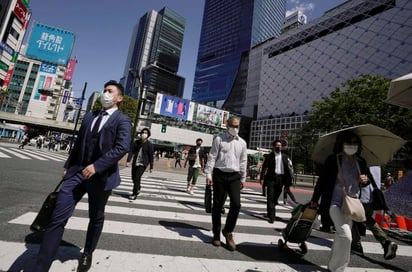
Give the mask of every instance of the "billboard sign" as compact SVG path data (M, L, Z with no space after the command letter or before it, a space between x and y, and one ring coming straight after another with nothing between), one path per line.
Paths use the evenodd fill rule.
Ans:
M45 62L42 62L40 66L40 72L42 72L52 74L56 74L57 70L57 66L53 64Z
M69 60L72 50L74 44L75 36L73 32L71 32L57 28L45 25L39 23L35 23L29 41L26 56L32 58L46 61L60 65L66 66Z
M196 122L201 123L206 125L215 126L223 128L226 128L228 117L229 119L229 112L225 111L215 108L204 105L198 104L196 118Z
M26 20L28 13L28 11L25 5L19 0L17 0L14 10L14 14L15 13L17 18L24 24L22 25L26 24Z
M77 62L76 59L70 59L69 63L68 64L67 68L64 74L64 80L66 80L71 81L72 79L73 74L75 66Z
M191 101L180 98L162 94L158 93L156 97L156 100L154 112L155 113L184 120L192 121L194 112L195 104Z

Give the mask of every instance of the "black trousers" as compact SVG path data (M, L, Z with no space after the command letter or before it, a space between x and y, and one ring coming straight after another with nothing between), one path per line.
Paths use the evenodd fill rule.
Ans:
M138 165L140 166L133 166L132 169L132 174L133 186L133 190L132 195L137 195L138 193L141 189L141 178L143 174L145 171L146 167L144 166Z
M282 176L277 175L276 174L275 179L266 181L267 185L267 215L269 219L274 220L276 215L276 213L275 206L278 205L278 199L282 192L282 187L283 185L282 180Z
M216 168L213 171L212 179L213 181L213 196L212 215L212 219L213 231L214 239L220 239L221 223L221 211L223 207L224 203L226 199L225 195L228 194L230 201L230 206L228 214L226 220L224 228L226 232L231 233L235 228L241 206L240 201L240 174L237 172L230 173L226 173Z

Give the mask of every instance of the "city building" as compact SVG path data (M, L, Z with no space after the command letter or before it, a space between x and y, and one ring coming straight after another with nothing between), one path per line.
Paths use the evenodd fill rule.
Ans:
M286 9L286 1L272 0L265 1L235 0L220 1L216 0L206 0L204 10L202 26L192 96L192 100L221 108L230 95L234 98L241 96L244 92L247 75L248 53L251 47L270 38L279 36L285 15ZM243 102L235 100L225 104L225 108L235 109Z
M302 11L298 10L292 13L284 19L284 22L282 28L282 33L284 33L290 30L291 29L297 28L307 23L307 17Z
M144 95L146 103L142 109L148 111L158 92L166 93L172 95L182 97L184 88L185 79L177 74L178 71L185 27L185 19L168 7L164 7L160 12L151 11L142 16L134 28L131 40L127 59L121 83L125 86L125 94L134 98L138 98L141 85L144 86Z
M6 89L13 71L15 62L16 62L18 53L22 44L25 33L27 29L28 21L30 20L31 14L28 10L28 0L2 0L0 3L0 88Z
M290 30L276 39L270 40L252 49L250 55L257 59L249 62L257 67L256 72L249 74L247 91L249 100L245 105L244 113L253 114L256 120L252 122L250 137L250 148L262 147L268 148L272 139L279 138L284 134L291 134L292 130L301 126L305 116L311 109L314 101L318 101L327 96L337 87L351 79L356 78L364 74L383 76L392 79L411 72L412 66L412 2L405 0L351 0L344 3L326 12L323 16L297 28Z

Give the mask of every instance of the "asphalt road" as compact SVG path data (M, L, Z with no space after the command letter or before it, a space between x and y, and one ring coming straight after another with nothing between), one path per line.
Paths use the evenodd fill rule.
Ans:
M287 248L280 249L277 242L282 236L281 232L290 218L291 205L279 205L277 211L278 220L270 225L265 217L265 199L261 195L259 187L252 184L242 191L242 210L233 236L239 247L234 253L223 247L216 248L211 245L211 217L203 211L204 177L200 177L194 197L185 192L185 177L186 169L174 169L172 162L164 160L155 164L155 171L151 174L145 172L142 184L142 192L136 201L128 202L127 197L131 190L130 169L121 165L122 184L114 190L107 207L105 228L97 249L94 254L92 271L325 271L333 235L314 230L306 243L309 249L307 254L303 256L295 251L299 249L297 244L289 243ZM0 241L0 271L30 271L42 236L29 232L29 226L47 194L54 189L60 178L66 154L39 150L29 147L24 150L18 150L15 145L0 143ZM412 265L412 246L399 240L398 256L394 260L386 261L382 258L383 251L369 231L363 241L366 257L351 255L349 271L411 271ZM57 258L50 271L75 271L77 260L84 243L87 224L87 196L78 205L67 226ZM294 191L299 202L306 202L312 194L310 187L296 187Z

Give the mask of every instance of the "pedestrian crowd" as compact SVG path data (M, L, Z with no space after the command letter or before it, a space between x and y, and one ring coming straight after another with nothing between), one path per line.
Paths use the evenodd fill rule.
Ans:
M132 141L131 119L119 111L119 106L123 100L123 86L115 81L109 81L104 86L104 91L100 98L102 110L88 113L84 118L75 144L64 166L63 181L58 196L55 209L48 224L33 268L35 272L48 271L56 255L67 222L73 213L76 205L86 193L88 194L89 220L84 248L80 258L77 271L88 271L92 264L92 257L103 229L105 211L105 207L112 190L120 184L118 161L127 154L126 167L131 166L133 189L128 197L130 201L136 200L141 191L141 177L147 169L152 172L154 168L154 159L158 159L160 152L154 151L154 146L150 139L151 133L148 128L144 128L139 132L138 139ZM363 254L361 241L362 227L370 229L377 240L382 244L385 259L389 260L396 256L397 245L389 239L373 218L371 186L374 177L364 158L360 156L362 149L361 139L355 133L348 131L337 136L333 152L326 160L321 170L310 202L306 205L319 211L324 227L329 231L334 230L335 234L328 265L329 271L344 271L349 264L351 250ZM244 188L247 172L247 144L239 135L240 121L239 117L230 117L227 122L227 131L215 137L209 153L205 152L202 146L203 140L198 138L185 155L178 152L175 156L175 167L180 166L182 158L187 169L187 192L192 195L201 171L206 175L206 185L212 186L213 191L211 216L212 226L211 244L216 247L222 246L221 234L225 240L225 247L232 251L237 250L234 233L241 207L240 191ZM271 152L265 157L262 167L260 179L266 200L266 206L268 222L272 224L279 219L276 215L276 207L283 191L283 204L287 203L288 196L293 205L298 203L290 188L293 183L294 174L292 161L282 148L282 142L276 138L273 142ZM347 194L356 198L361 198L366 220L354 224L352 218L342 210L344 199ZM229 210L223 225L221 217L227 197L230 200Z

